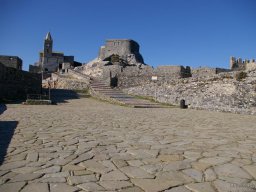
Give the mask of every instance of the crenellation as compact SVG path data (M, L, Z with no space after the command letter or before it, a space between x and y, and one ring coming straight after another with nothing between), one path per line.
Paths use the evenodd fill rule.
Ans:
M231 58L230 56L230 69L233 71L249 70L253 67L255 68L256 66L255 59L244 59L244 60L241 58L236 59L236 58L232 56Z

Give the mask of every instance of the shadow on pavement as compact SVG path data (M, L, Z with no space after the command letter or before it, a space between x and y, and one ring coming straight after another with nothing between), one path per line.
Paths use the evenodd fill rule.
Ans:
M0 104L0 116L6 109L7 111L7 108L5 104Z
M13 136L15 130L18 124L18 121L0 121L0 164L1 166L4 160L5 156L6 155L9 144L10 143Z
M80 97L80 95L76 92L72 90L60 89L51 89L51 99L53 102L54 103L66 103L69 101L67 100L75 99L79 99Z

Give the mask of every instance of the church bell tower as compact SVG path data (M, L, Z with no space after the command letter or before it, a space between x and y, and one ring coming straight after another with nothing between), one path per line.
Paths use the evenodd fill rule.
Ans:
M50 32L48 32L44 41L44 54L45 56L49 56L52 55L53 43L53 42Z

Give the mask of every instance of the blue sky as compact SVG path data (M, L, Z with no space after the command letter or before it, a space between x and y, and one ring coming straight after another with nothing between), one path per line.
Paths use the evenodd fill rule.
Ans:
M140 44L141 52L146 63L153 66L162 65L182 65L194 67L204 66L229 68L229 56L241 57L247 59L256 58L256 0L131 0L127 1L123 0L0 0L0 9L1 13L0 20L0 55L17 55L23 59L23 69L28 71L28 65L33 63L38 60L38 53L43 47L43 41L47 32L50 31L54 40L54 51L60 51L65 53L65 55L74 55L76 60L84 63L93 59L97 56L100 46L103 45L106 39L119 38L128 38L133 39Z

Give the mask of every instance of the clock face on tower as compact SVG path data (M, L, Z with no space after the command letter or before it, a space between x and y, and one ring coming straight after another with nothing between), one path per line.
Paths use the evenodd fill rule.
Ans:
M46 44L46 47L50 47L50 44Z

